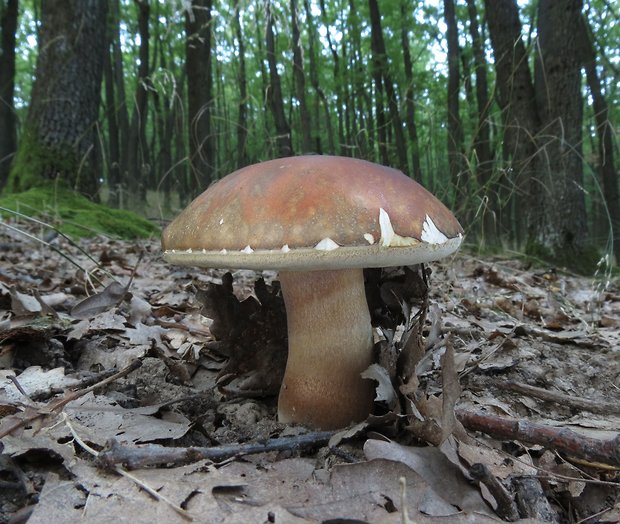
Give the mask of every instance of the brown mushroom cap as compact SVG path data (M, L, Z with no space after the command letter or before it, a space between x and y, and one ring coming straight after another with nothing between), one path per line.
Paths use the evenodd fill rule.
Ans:
M211 186L191 203L164 231L162 241L166 261L178 264L225 268L308 270L347 267L381 267L410 264L438 259L455 251L461 243L463 230L451 212L436 198L420 185L397 170L361 160L344 157L311 155L277 159L249 166L232 173Z

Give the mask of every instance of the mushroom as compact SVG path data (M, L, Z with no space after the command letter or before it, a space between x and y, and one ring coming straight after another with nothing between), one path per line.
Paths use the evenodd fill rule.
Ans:
M364 287L363 268L409 265L439 259L457 251L463 237L463 230L449 210L423 187L399 171L362 160L342 157L313 155L277 159L245 167L219 180L193 201L163 232L162 243L165 261L175 264L219 268L278 269L287 315L289 354L278 402L279 421L324 429L340 428L364 419L371 412L374 395L374 382L359 375L373 362L373 335Z

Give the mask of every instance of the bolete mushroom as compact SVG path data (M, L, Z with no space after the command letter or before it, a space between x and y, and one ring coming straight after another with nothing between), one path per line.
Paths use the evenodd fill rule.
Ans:
M287 315L289 354L278 403L278 420L323 429L335 429L364 419L373 408L374 382L359 376L373 361L373 335L364 287L363 268L408 265L439 259L456 251L461 243L463 230L451 212L436 198L416 182L397 170L353 158L312 155L277 159L245 167L219 180L193 201L164 231L162 239L165 260L174 264L219 268L278 269Z

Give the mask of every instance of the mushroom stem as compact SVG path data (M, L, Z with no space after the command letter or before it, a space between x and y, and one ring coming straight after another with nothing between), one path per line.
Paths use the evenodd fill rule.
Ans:
M336 429L364 419L371 412L374 395L374 382L359 376L373 362L373 342L371 322L365 295L363 269L358 269L320 271L280 272L280 280L287 313L289 351L286 369L279 397L278 414L280 422L295 423L322 429Z

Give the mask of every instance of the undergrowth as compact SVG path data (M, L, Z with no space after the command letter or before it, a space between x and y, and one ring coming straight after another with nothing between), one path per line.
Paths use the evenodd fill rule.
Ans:
M74 191L53 185L32 188L21 193L11 193L0 196L0 207L16 211L25 215L34 216L72 238L90 237L101 234L116 238L130 239L143 238L158 236L160 232L159 227L146 219L132 212L125 210L113 209L91 201ZM11 213L7 211L1 211L5 220Z

